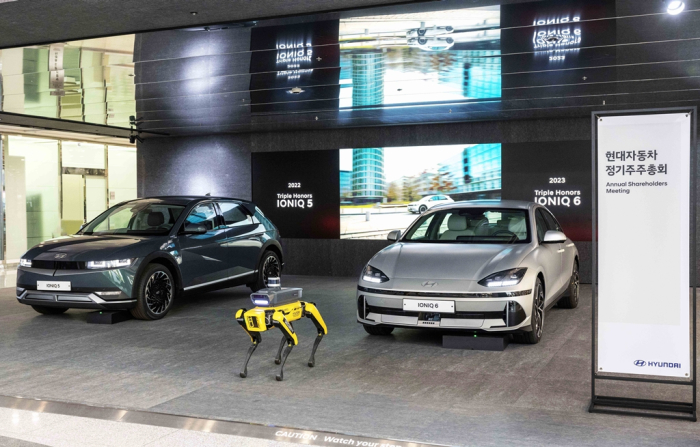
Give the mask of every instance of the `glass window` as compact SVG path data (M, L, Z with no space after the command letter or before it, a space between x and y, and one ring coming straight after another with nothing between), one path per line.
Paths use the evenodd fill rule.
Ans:
M561 231L561 227L553 216L548 210L544 209L540 209L542 213L547 224L548 229L557 231Z
M212 230L218 227L217 220L217 214L212 203L208 202L197 204L187 217L185 221L185 227L192 225L204 225L208 231Z
M134 201L113 207L103 213L85 227L81 234L167 234L175 223L185 206L164 204L150 201Z
M547 227L546 222L543 216L542 217L542 212L539 208L536 213L536 221L538 241L540 243L544 240L544 236L547 230Z
M526 210L476 208L463 208L440 211L421 217L408 230L403 240L410 242L469 243L492 244L526 243L530 241L529 228Z
M251 224L252 222L251 218L240 205L234 202L217 202L223 216L225 225L230 227L238 225Z

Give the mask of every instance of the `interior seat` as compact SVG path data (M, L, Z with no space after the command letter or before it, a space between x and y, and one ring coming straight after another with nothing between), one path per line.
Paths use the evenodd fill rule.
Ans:
M457 214L451 214L448 219L448 230L441 234L439 238L441 240L457 240L457 236L474 236L474 231L468 228L468 221L466 216L462 216Z
M147 224L149 228L157 228L165 223L165 217L163 213L158 211L148 212L147 219Z
M511 218L508 226L508 230L513 233L517 235L520 240L526 239L527 235L527 228L526 224L525 217L514 217Z

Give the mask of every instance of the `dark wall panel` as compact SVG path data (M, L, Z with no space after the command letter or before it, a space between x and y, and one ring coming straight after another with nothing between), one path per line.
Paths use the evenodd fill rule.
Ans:
M138 144L137 168L138 188L139 197L163 195L203 195L207 194L236 197L249 200L252 196L251 188L250 141L249 135L214 135L210 136L155 138Z

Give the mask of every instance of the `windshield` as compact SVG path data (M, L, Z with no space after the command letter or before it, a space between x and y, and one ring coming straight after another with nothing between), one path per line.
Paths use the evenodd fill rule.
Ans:
M422 216L409 228L402 240L406 242L455 243L492 244L503 244L526 243L530 242L530 231L526 210L518 210L490 208L464 208L440 211Z
M113 207L109 209L87 225L81 233L89 235L96 234L123 234L156 235L167 234L170 230L183 210L184 206L143 201L139 202L131 202Z

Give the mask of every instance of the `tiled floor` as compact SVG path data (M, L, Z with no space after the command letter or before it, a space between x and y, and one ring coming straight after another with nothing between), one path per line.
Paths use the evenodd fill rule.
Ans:
M656 445L699 446L700 424L588 413L590 382L590 287L584 286L581 305L575 310L552 308L546 315L544 341L534 346L512 344L502 353L442 349L440 334L424 330L398 330L390 337L370 337L355 321L355 278L285 277L285 285L304 287L304 299L316 302L328 324L329 334L320 345L315 369L305 366L316 333L311 322L301 321L295 326L301 341L288 358L284 382L275 382L276 365L272 362L280 337L277 333L266 333L249 366L249 378L240 380L237 373L250 341L233 319L237 308L250 307L247 288L238 288L181 299L168 317L156 322L129 321L112 326L86 324L86 311L71 311L61 316L42 316L16 302L13 289L0 289L0 395L20 396L219 419L450 445L511 446L648 446ZM644 387L649 398L682 399L681 389L662 385ZM627 395L639 395L639 387L620 384L600 384L601 388L613 386Z

